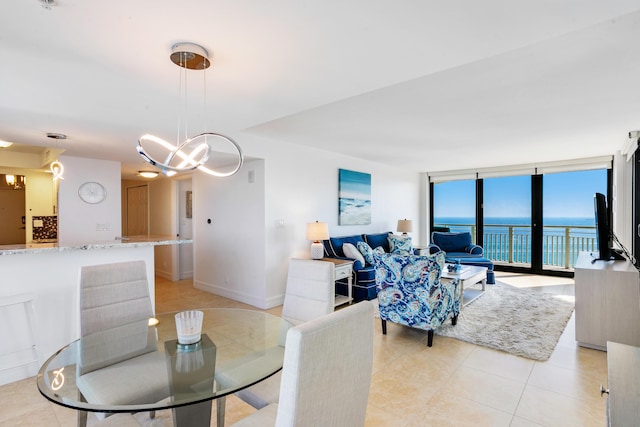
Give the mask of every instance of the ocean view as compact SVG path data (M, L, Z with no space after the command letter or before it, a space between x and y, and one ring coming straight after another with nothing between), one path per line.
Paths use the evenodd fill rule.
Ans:
M595 220L594 215L590 217L553 217L544 219L544 225L553 226L578 226L595 227ZM493 224L508 225L530 225L531 221L531 217L485 217L484 220L485 228L489 225ZM434 217L434 224L475 224L475 218L471 217Z
M580 251L595 251L595 217L556 217L544 219L543 238L543 264L551 266L572 268ZM531 219L526 217L486 217L484 221L484 236L478 240L477 244L482 245L484 249L486 257L498 262L521 263L527 264L531 262ZM468 231L475 235L475 219L471 217L434 217L434 226L448 226L452 232Z

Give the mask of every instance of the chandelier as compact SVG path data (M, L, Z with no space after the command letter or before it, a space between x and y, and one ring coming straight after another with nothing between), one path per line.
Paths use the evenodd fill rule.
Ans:
M21 175L19 175L7 174L6 176L5 174L5 179L6 185L10 187L15 190L20 190L25 188L26 184L26 180L25 176Z
M191 171L196 169L217 177L228 177L238 172L243 163L243 156L241 148L233 139L219 133L205 132L187 138L187 120L182 118L182 113L178 125L178 132L176 143L172 144L161 138L150 134L143 135L138 139L137 152L146 162L159 169L164 175L171 176L179 172ZM202 70L204 78L204 103L206 107L206 75L205 71L211 64L206 49L196 44L190 43L178 43L173 46L170 58L172 62L180 67L180 92L181 102L184 95L184 102L186 106L187 88L187 70ZM234 168L230 171L216 169L212 164L213 155L212 143L220 142L231 147L232 151L237 158ZM180 135L184 132L184 136Z

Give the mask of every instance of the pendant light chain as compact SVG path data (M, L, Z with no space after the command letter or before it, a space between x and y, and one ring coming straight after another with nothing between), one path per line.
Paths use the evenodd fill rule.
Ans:
M184 112L185 116L184 123L184 135L183 140L188 139L188 116L189 112L188 105L188 71L186 66L187 58L187 51L182 53L183 66L179 67L183 70L184 76Z
M204 94L203 99L203 103L204 119L203 117L204 125L204 131L206 134L207 130L207 96L206 75L206 67L204 61L203 63L203 69L202 67L203 75L203 92Z
M179 146L181 138L181 134L183 114L183 77L182 72L183 74L183 68L180 64L179 69L179 73L178 92L179 96L178 109L178 121L176 139L176 146ZM180 63L182 64L182 58Z

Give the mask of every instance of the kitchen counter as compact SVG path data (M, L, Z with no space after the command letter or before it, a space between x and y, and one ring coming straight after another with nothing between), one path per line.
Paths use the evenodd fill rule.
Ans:
M30 254L71 251L80 251L98 249L107 249L125 247L131 248L138 247L192 243L193 239L185 239L175 238L168 236L133 236L119 240L115 240L96 242L88 242L62 245L58 243L38 243L7 245L0 245L0 256L5 255Z
M178 245L192 243L192 239L182 239L166 236L133 236L128 239L97 242L88 242L75 244L39 243L0 246L0 297L28 293L34 295L36 341L38 353L39 364L33 364L0 371L0 385L34 376L37 372L38 365L43 363L53 352L80 336L79 323L79 294L80 272L83 266L138 260L144 261L147 269L147 279L153 307L155 307L155 276L154 253L162 245L168 245L168 249L178 251ZM15 336L28 336L27 324L21 317L16 315L16 320L10 322Z

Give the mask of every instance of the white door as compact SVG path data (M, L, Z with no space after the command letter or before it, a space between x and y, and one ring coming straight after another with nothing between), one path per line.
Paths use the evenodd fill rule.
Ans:
M129 236L148 235L148 187L146 184L141 186L129 187L126 190L127 197L126 216L126 229L125 236Z
M193 239L192 214L192 182L189 178L188 180L182 180L178 182L179 200L179 234L180 238ZM193 244L178 244L179 252L179 279L193 278Z

